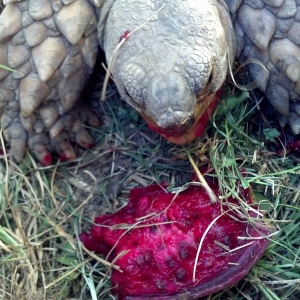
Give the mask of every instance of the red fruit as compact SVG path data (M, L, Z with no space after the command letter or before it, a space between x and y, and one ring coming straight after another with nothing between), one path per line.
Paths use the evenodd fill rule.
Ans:
M261 223L254 228L247 220L236 213L232 208L240 205L238 201L230 197L216 204L212 204L205 190L198 186L192 186L177 196L164 190L158 185L130 190L130 197L128 205L112 215L106 215L96 218L95 223L100 225L93 225L90 233L84 233L79 237L87 248L105 255L114 247L109 259L112 260L125 249L130 251L119 258L116 263L124 273L113 269L111 279L113 286L117 286L115 292L119 294L119 299L171 299L195 299L218 291L235 283L245 276L250 269L262 255L269 242L266 238L256 239L251 238L269 234L272 230ZM210 225L212 225L205 235L197 263L195 282L193 278L193 270L197 253L201 239ZM241 189L241 196L251 206L253 195L251 189ZM208 182L215 195L220 195L217 185L212 182ZM248 214L253 218L258 217L254 211L249 210ZM238 239L245 236L251 239Z
M299 154L300 150L300 140L294 139L296 140L294 140L287 144L289 145L285 146L287 147L285 148L291 152L298 152Z

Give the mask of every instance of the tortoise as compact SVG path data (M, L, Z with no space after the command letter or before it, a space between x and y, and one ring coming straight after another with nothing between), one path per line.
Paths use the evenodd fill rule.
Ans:
M9 68L0 68L0 105L1 124L5 138L10 145L13 156L17 162L21 162L28 147L44 165L51 164L51 153L56 151L63 160L76 157L70 141L85 147L92 147L93 140L82 124L98 125L98 119L85 105L85 101L80 95L94 67L100 46L104 50L110 70L121 97L143 116L150 127L174 143L185 144L202 133L204 121L215 107L219 92L235 59L241 62L252 61L248 66L254 82L264 93L269 102L277 111L282 124L289 124L294 134L298 134L300 129L300 0L22 0L4 0L0 20L0 64Z

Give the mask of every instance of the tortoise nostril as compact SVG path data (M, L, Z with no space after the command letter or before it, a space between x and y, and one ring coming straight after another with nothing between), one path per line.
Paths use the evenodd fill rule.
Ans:
M207 82L207 85L210 85L211 84L213 80L213 76L212 73L211 73Z
M186 122L188 119L188 117L186 113L179 111L175 111L174 114L174 120L175 118L178 122L178 123L182 124L186 123Z
M180 130L180 128L183 129L182 126L187 126L190 124L191 118L185 113L180 111L176 111L170 110L168 108L168 112L161 115L157 121L157 124L160 128L165 129L171 129L169 128ZM169 112L172 111L172 113Z

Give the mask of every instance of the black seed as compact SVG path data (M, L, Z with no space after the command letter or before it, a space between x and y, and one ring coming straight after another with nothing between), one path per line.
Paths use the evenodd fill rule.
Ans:
M159 251L161 251L165 249L165 245L163 244L161 244L158 248Z
M157 281L156 279L156 284L159 289L163 289L164 287L164 286L161 280L159 278Z
M175 262L172 258L168 257L166 260L166 264L171 268L173 268L177 266L176 260Z
M145 262L151 262L152 261L152 257L151 253L147 252L145 252L144 255Z
M151 232L156 232L157 230L157 226L151 226L150 229Z
M230 245L230 237L229 236L225 236L223 239L222 244L223 244L229 247Z
M180 280L181 279L186 275L186 270L182 268L181 268L177 270L175 274L176 278Z
M188 255L188 251L187 247L181 247L179 250L179 254L182 259L186 259Z
M185 220L184 225L185 226L187 227L191 225L191 222L187 220Z
M135 261L136 261L138 265L142 265L145 261L144 255L142 254L138 255L135 259Z

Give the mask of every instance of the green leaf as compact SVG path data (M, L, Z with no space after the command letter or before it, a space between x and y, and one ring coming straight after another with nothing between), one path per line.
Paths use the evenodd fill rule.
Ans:
M264 135L266 140L268 140L274 142L275 142L275 138L279 137L280 135L280 134L277 129L273 128L267 128L263 130Z
M132 109L133 110L130 110L129 116L130 114L130 119L135 122L137 122L139 119L139 115L136 110Z
M120 106L118 109L118 114L121 116L127 115L127 110Z
M225 157L224 160L224 166L227 167L233 166L235 163L235 159L230 157Z
M243 188L246 189L249 187L249 183L243 176L239 175L239 178L241 181Z
M255 197L257 202L259 205L260 209L261 209L267 212L271 212L273 209L274 208L269 199L266 198L263 194L258 192L254 192Z
M62 252L67 254L71 254L71 255L76 253L76 252L72 246L68 241L65 241L59 245L60 249L62 249Z
M249 93L247 92L243 92L237 97L233 95L229 95L221 101L218 107L217 115L225 115L231 111L237 106L248 98L249 98Z
M75 266L79 264L78 260L71 256L72 257L68 257L64 256L66 257L59 257L58 256L57 261L64 265L69 266Z

